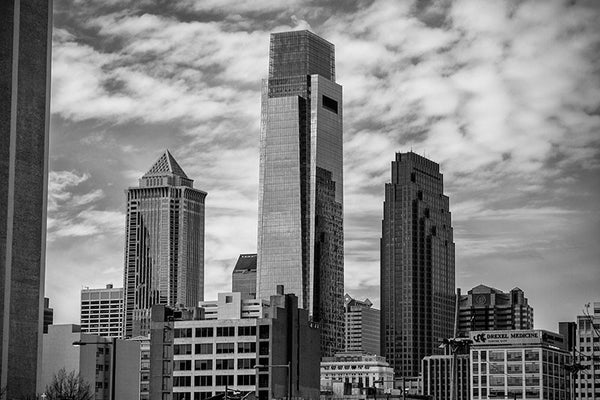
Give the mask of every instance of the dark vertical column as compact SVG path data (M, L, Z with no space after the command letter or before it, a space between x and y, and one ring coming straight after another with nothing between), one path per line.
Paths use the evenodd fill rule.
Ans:
M0 242L0 283L2 290L0 331L2 342L0 365L0 386L7 386L7 398L16 398L34 394L41 351L45 246L45 221L46 217L49 84L49 59L51 47L51 22L52 0L9 0L0 3Z

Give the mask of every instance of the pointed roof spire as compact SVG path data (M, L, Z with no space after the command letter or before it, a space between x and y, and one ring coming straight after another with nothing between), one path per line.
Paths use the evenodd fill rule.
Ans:
M190 179L188 177L180 166L169 151L168 148L159 158L148 171L143 177L157 176L168 175L172 174L186 179Z

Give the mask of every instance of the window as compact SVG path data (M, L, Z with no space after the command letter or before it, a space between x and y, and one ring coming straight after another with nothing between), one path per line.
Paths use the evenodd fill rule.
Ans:
M192 328L178 328L174 329L174 338L191 338L192 336Z
M259 354L262 355L268 355L269 353L269 342L261 342L259 345Z
M174 376L173 379L173 385L174 387L191 386L191 376Z
M194 386L212 386L212 376L195 376L194 379Z
M256 336L256 326L239 326L238 329L238 336Z
M233 301L233 296L231 296L227 295L226 297L225 295L225 303L232 303Z
M217 335L218 337L222 337L227 336L227 337L231 336L235 336L235 327L231 326L232 327L217 327Z
M235 343L217 343L216 346L216 353L219 354L225 354L234 353L235 351Z
M215 360L215 369L217 370L221 370L234 369L234 360L232 359L219 359Z
M237 385L254 385L255 383L255 375L238 375L237 378Z
M212 370L212 360L195 360L195 370Z
M234 383L234 376L232 375L217 375L215 380L216 380L215 384L218 386L233 385Z
M196 328L196 333L195 331L196 337L213 337L214 331L212 327L205 327L203 328Z
M174 356L175 355L187 355L192 354L192 348L191 344L177 344L173 346L174 353L173 351Z
M259 327L259 335L260 339L268 339L269 337L269 325L263 325Z
M187 392L177 392L173 393L173 400L191 400L191 393Z
M253 369L256 364L256 360L254 359L238 359L238 364L237 368L238 370L243 369Z
M211 343L198 343L200 344L195 344L195 354L212 354L213 352L213 344Z
M212 392L195 392L194 395L194 400L203 400L213 396ZM213 386L211 385L213 384L209 385L207 386Z
M323 95L322 97L322 101L323 107L324 108L328 110L337 114L338 112L338 102L335 100L327 96Z
M255 353L256 351L256 343L254 342L239 342L238 345L238 353Z
M187 371L191 370L191 360L175 360L174 363L174 371Z

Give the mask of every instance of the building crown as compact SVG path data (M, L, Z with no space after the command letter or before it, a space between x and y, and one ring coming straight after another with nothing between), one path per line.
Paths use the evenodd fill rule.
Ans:
M169 151L168 148L157 160L148 171L144 174L140 180L140 186L143 187L166 186L184 186L193 187L193 180L189 179L186 174Z

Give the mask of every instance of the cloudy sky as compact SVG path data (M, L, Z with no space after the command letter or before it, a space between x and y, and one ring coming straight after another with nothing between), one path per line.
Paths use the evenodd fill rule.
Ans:
M55 0L46 295L51 298L56 323L78 323L80 288L122 284L126 187L133 186L167 147L199 188L208 192L206 218L206 299L214 298L217 292L230 290L230 274L239 253L256 252L260 81L267 76L269 32L310 29L336 45L337 81L344 87L345 262L346 292L379 303L379 252L384 184L390 180L390 164L396 151L415 151L441 164L446 192L450 197L456 246L456 284L465 291L480 283L506 290L519 286L535 309L535 327L556 330L558 320L573 320L587 302L600 299L600 9L598 1L499 1L293 0L287 1L187 0L173 1Z

